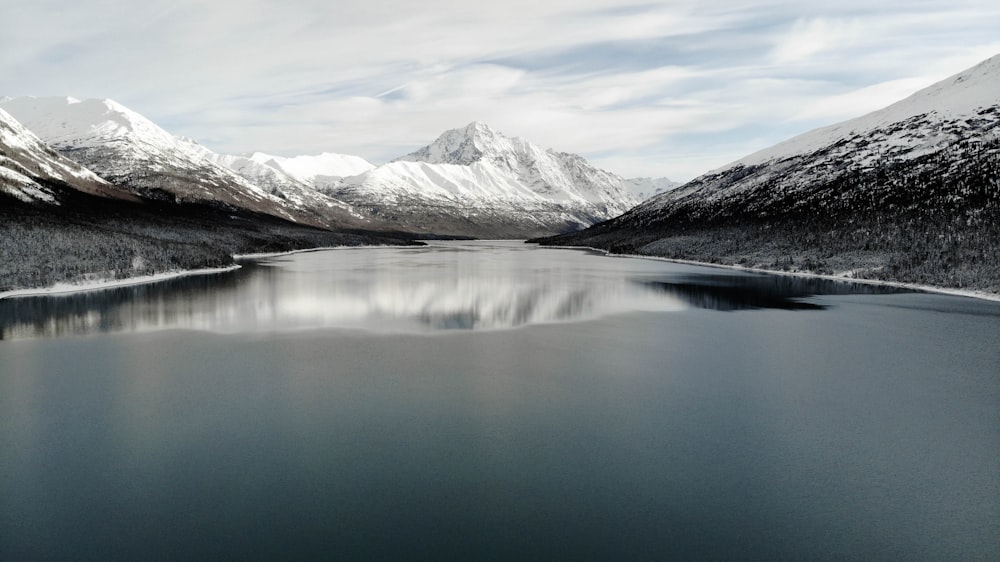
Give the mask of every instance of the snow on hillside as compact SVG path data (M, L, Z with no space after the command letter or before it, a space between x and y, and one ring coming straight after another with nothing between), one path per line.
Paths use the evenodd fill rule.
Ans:
M444 133L430 145L379 168L360 157L329 153L312 156L282 157L257 152L248 156L219 155L189 139L172 135L141 115L111 100L78 100L71 98L14 98L0 103L65 155L96 171L104 178L144 196L185 201L215 202L301 221L328 224L332 216L360 226L372 216L413 229L433 232L436 227L458 235L471 228L478 235L508 236L551 233L580 228L622 214L640 201L631 183L614 174L595 168L580 156L544 149L523 139L506 137L480 122Z
M141 183L150 176L159 173L189 172L197 176L191 178L191 184L198 185L198 190L185 189L176 195L213 199L212 188L219 188L221 182L229 182L231 191L243 191L238 195L259 201L265 199L263 190L209 160L210 151L194 142L172 135L141 115L112 100L61 98L41 98L21 97L0 103L2 107L18 118L23 124L55 148L90 167L107 180L128 184L132 182Z
M5 99L1 103L6 110L16 116L39 137L45 139L54 146L100 146L109 139L122 138L132 133L150 141L157 141L161 144L173 143L173 137L138 114L111 100L100 100L94 99L83 101L70 97L60 98L56 97L46 98L22 97Z
M998 227L1000 210L1000 56L996 56L887 107L849 121L812 131L751 155L650 200L623 215L581 233L547 239L546 244L595 246L617 252L774 269L807 271L965 289L1000 292Z
M655 197L636 210L643 213L690 205L714 205L753 195L756 207L764 208L770 199L808 192L846 175L934 154L962 145L992 143L1000 136L1000 54L956 75L923 89L904 99L885 108L851 120L811 131L750 155L717 170L708 173L666 194Z
M468 166L477 163L486 163L518 180L527 189L552 201L589 203L603 205L622 213L639 201L625 190L621 177L589 165L584 159L576 155L544 149L519 137L506 137L483 123L474 122L465 127L445 132L432 144L396 160Z
M50 203L57 203L51 191L40 182L43 180L61 182L86 192L108 196L114 194L111 186L91 171L58 154L4 110L0 109L0 190L26 202L35 201Z
M506 137L482 123L473 123L465 127L447 131L426 147L359 175L348 177L330 187L330 192L356 205L393 214L411 225L429 224L432 214L434 225L475 223L475 235L518 236L528 233L556 232L581 228L623 213L638 202L638 198L625 190L623 178L591 166L580 156L543 149L523 139ZM461 229L449 228L450 233L462 233Z
M166 195L177 201L195 201L216 203L273 215L299 222L324 225L339 221L357 222L358 216L346 205L297 182L284 182L276 175L273 183L261 185L258 177L247 178L231 168L237 163L215 153L194 141L171 134L143 116L112 100L25 97L9 99L0 103L30 129L65 155L92 169L109 181L128 187L145 196L161 198Z
M358 156L330 153L322 153L318 155L304 155L292 157L281 157L257 152L249 157L253 161L263 164L278 170L302 182L315 187L326 187L345 177L355 176L369 171L375 168L373 164Z
M717 173L738 165L750 166L798 155L807 154L836 143L840 140L869 133L911 120L916 127L908 127L906 134L887 139L866 152L874 154L876 148L887 148L894 156L920 149L930 150L948 140L947 136L942 136L941 123L975 116L978 109L996 106L1000 101L1000 54L969 69L921 90L906 98L887 107L857 118L811 131L752 154L713 172Z
M642 178L633 178L625 180L624 185L625 189L642 202L653 197L670 191L680 186L680 183L664 177L658 178L644 177Z
M396 161L379 167L366 174L344 179L340 189L351 187L356 194L365 193L372 197L382 197L391 200L419 194L431 200L452 201L471 206L478 202L500 202L513 199L541 203L549 201L541 195L532 191L504 171L489 163L476 162L469 165L447 164L431 164L420 162Z
M356 219L362 220L365 218L347 203L319 192L312 183L286 173L282 168L272 165L272 158L261 159L262 153L256 153L250 156L212 154L209 158L214 162L235 172L245 179L273 194L282 198L301 208L311 210L321 215L336 212L341 215L345 213Z

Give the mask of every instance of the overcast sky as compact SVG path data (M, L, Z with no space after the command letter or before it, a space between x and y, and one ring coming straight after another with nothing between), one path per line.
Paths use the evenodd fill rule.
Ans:
M442 131L480 120L509 136L520 136L546 147L581 154L599 166L625 176L666 176L683 181L801 132L877 109L1000 52L1000 3L993 0L843 0L816 2L749 0L622 2L595 0L414 1L342 0L0 0L0 94L112 98L148 117L171 132L193 138L215 151L229 153L260 151L283 155L329 152L358 154L378 164L432 142Z

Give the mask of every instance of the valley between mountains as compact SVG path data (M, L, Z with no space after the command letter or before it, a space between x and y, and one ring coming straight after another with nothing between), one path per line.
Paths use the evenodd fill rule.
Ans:
M349 245L415 244L432 237L531 239L542 244L588 246L619 253L911 283L1000 293L1000 60L999 55L879 111L795 137L680 185L665 178L628 179L593 166L580 156L545 148L478 123L447 131L426 146L379 166L356 156L329 153L288 157L261 153L220 155L192 140L173 135L140 114L112 100L60 98L1 98L0 106L0 291L119 279L159 273L230 265L237 254Z

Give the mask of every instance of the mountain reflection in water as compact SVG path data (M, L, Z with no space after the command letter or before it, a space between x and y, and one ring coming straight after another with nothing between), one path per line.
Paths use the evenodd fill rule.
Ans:
M760 309L809 310L823 310L826 305L806 300L810 297L825 295L866 294L888 294L914 292L910 289L888 286L816 278L758 274L742 275L685 275L669 281L646 281L646 285L664 294L677 298L692 307L724 311Z
M321 251L246 262L242 269L227 273L180 278L153 284L123 287L67 295L27 297L0 300L0 339L51 337L107 332L189 329L228 333L289 331L309 329L339 328L394 332L430 332L440 330L497 330L537 324L585 320L618 313L639 311L666 312L694 308L725 310L764 308L819 310L824 306L802 299L814 295L885 291L883 287L812 279L729 272L649 260L610 258L588 252L561 250L500 242L435 243L427 248L398 248Z

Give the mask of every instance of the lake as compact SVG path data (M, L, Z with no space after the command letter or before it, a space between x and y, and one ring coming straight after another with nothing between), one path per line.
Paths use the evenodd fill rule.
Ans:
M77 294L0 300L0 560L310 559L875 560L997 559L1000 548L1000 303L850 283L752 273L503 242L434 242L426 247L329 250L249 260L237 271Z

